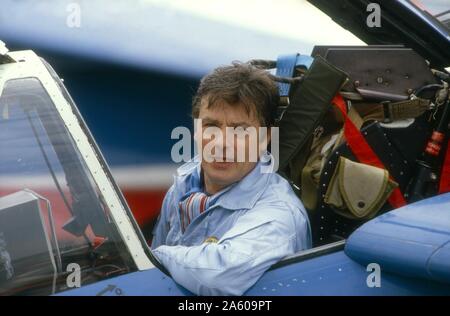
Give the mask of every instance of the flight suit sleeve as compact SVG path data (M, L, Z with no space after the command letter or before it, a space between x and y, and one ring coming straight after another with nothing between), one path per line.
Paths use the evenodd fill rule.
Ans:
M241 295L257 281L268 268L283 258L295 252L299 245L296 245L296 229L301 223L294 223L295 219L291 216L290 212L276 212L276 208L281 206L276 205L255 209L240 217L234 226L216 243L204 243L200 245L188 247L184 246L161 246L153 251L163 265L168 269L175 281L194 293L200 295ZM303 220L302 229L307 229L307 220Z

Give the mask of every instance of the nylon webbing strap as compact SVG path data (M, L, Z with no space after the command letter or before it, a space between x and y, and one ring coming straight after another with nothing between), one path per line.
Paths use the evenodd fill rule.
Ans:
M381 122L388 123L399 120L415 118L430 110L430 102L429 100L417 98L413 100L408 100L391 103L392 102L372 103L355 103L354 106L365 121L374 120Z
M338 94L333 98L332 102L339 110L342 114L345 120L344 123L344 134L348 145L355 156L360 162L369 165L384 169L386 169L381 161L360 132L348 116L345 102L341 95ZM391 205L396 208L406 205L406 201L398 187L393 191L388 200Z
M293 76L297 60L298 54L293 54L289 55L282 55L278 56L277 61L276 76L283 77L292 78ZM280 97L286 97L289 95L290 83L282 83L278 82L279 93Z
M295 67L301 65L307 68L307 69L311 66L313 59L312 57L305 55L301 55L297 53L297 54L282 55L278 56L277 61L276 74L278 77L293 78L294 74ZM278 83L280 97L288 97L290 88L290 83Z

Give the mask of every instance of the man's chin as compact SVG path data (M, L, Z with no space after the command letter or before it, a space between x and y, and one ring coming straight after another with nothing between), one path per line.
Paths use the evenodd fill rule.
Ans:
M213 181L214 183L226 186L236 181L236 177L237 179L241 178L236 173L236 167L234 162L211 162L213 163L208 163L202 166L203 170L207 174L209 179Z

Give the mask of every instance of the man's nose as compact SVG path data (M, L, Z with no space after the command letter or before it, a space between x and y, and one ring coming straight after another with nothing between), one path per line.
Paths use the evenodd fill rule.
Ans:
M224 127L220 129L221 133L220 137L218 137L214 139L215 145L214 147L218 149L222 154L224 159L228 158L229 159L233 159L233 152L234 140L234 136L228 129L228 136L227 133L227 129L228 128Z

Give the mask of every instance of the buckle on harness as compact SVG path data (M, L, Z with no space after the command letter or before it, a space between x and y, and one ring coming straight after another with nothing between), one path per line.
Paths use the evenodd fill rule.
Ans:
M393 122L393 121L391 113L390 108L391 101L383 101L379 103L382 105L383 111L383 117L384 115L383 123L389 123Z
M287 109L287 106L279 106L277 109L277 117L275 119L275 123L279 123L282 119Z

